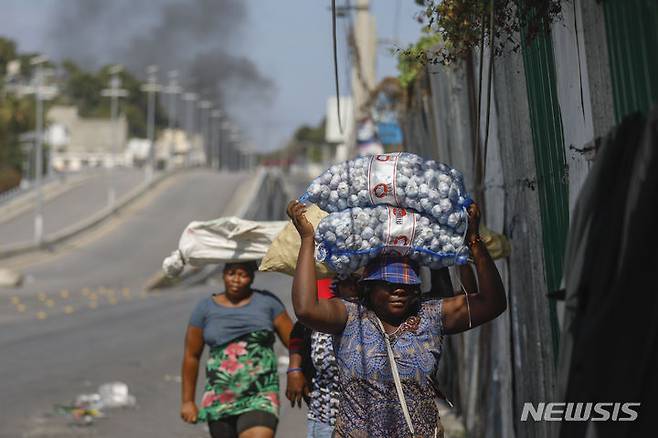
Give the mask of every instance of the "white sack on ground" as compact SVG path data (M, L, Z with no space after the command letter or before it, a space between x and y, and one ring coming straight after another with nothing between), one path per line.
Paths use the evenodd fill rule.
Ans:
M267 252L274 239L285 227L287 221L251 221L233 217L224 217L208 221L194 221L187 226L180 237L178 249L163 261L163 269L168 276L175 276L181 273L186 264L197 267L209 264L215 264L236 261L251 261L263 258Z
M443 226L449 226L456 230L467 223L466 209L471 201L464 187L463 175L458 171L445 164L430 160L426 160L414 154L399 152L358 158L332 166L312 182L299 200L316 204L322 209L331 213L355 207L373 207L379 205L389 205L412 209L418 212L431 216Z

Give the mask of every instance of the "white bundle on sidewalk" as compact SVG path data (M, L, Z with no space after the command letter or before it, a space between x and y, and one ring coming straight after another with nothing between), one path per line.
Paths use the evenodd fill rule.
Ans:
M252 221L234 217L224 217L208 221L194 221L187 226L180 237L178 249L163 261L163 269L168 276L178 276L186 265L197 267L209 264L215 264L228 262L257 260L263 258L267 252L274 239L283 229L287 223L286 221Z

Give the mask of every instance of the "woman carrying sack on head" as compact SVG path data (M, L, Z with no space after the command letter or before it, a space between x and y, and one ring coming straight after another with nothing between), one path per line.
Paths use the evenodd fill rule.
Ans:
M378 438L443 437L436 402L438 394L431 382L442 352L442 339L445 334L459 333L492 320L505 311L507 303L500 275L478 234L479 210L475 204L470 206L467 239L476 266L479 288L477 293L460 295L438 300L421 300L420 282L415 265L407 258L378 258L368 264L361 279L362 299L358 304L339 299L317 300L314 258L314 228L305 218L305 205L293 200L288 207L288 213L302 239L292 291L294 309L299 320L310 328L334 335L335 352L341 379L341 392L334 436L341 438L367 437Z
M283 344L287 347L292 326L292 322L280 300L270 292L251 289L256 267L254 262L226 263L223 274L225 291L202 299L193 311L187 330L182 368L182 403L180 415L185 422L194 423L200 420L208 422L210 434L213 438L273 438L278 422L279 400L279 383L276 358L273 348L276 333ZM205 343L209 346L210 352L206 368L207 379L199 411L195 403L195 391L200 359Z

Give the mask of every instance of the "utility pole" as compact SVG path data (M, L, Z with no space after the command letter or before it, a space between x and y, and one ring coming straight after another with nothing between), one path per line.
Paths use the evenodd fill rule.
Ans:
M209 127L210 110L212 107L212 103L207 100L203 100L199 102L199 108L201 111L201 127L203 144L203 148L205 155L207 165L211 165L211 147L209 144L209 137L208 133Z
M230 156L230 148L229 133L231 128L231 124L232 123L225 119L220 123L220 134L221 138L220 143L220 152L222 159L220 169L228 169L228 167Z
M186 155L186 166L189 166L190 155L191 155L193 149L194 131L194 117L195 103L198 97L195 93L183 93L183 99L186 103L186 136L188 140L189 148Z
M374 89L376 85L376 53L378 44L375 19L370 12L369 8L369 0L357 0L355 10L356 17L353 29L352 48L353 61L352 72L352 84L354 100L355 115L357 120L367 115L363 110L363 105L368 99L370 91Z
M212 126L211 139L212 137L211 146L212 154L213 158L211 162L211 166L218 170L220 169L223 158L220 153L221 149L220 144L220 130L222 114L221 110L216 109L211 112L212 123L211 126Z
M232 170L236 170L239 166L239 149L240 137L238 128L232 123L229 135L230 144L231 150L230 148L229 169Z
M174 125L176 118L176 104L177 96L182 90L178 83L178 73L175 69L168 73L169 79L169 83L162 91L164 93L169 95L169 122L168 127L170 135L169 150L169 160L170 166L173 165L174 147L175 142L174 133Z
M119 64L110 68L111 77L110 84L110 88L102 90L102 96L106 97L110 97L111 107L111 118L113 126L112 135L112 163L108 166L110 174L110 181L108 187L108 207L113 209L116 199L116 193L113 168L116 164L119 151L118 145L119 141L118 136L119 132L118 119L118 98L129 96L127 90L121 88L121 81L119 74L123 68Z
M43 101L53 96L56 92L55 87L48 87L44 85L44 71L42 66L47 60L45 57L37 56L30 61L35 68L35 82L33 86L26 89L25 93L34 93L36 102L35 137L35 177L36 199L36 208L34 222L34 242L40 246L43 242L43 198L42 191L43 157L43 131L44 127L43 106Z
M158 66L152 65L147 68L147 83L141 86L141 90L147 93L147 137L150 145L148 153L147 163L145 167L145 178L147 182L151 181L155 168L155 117L156 95L161 89L161 86L157 82L157 78Z

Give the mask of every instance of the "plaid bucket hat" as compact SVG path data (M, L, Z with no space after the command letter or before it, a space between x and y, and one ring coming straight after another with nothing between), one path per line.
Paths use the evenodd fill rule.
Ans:
M418 285L422 283L418 273L418 267L416 263L407 258L401 257L383 257L379 257L369 262L366 266L360 281L369 281L378 280L398 284Z

